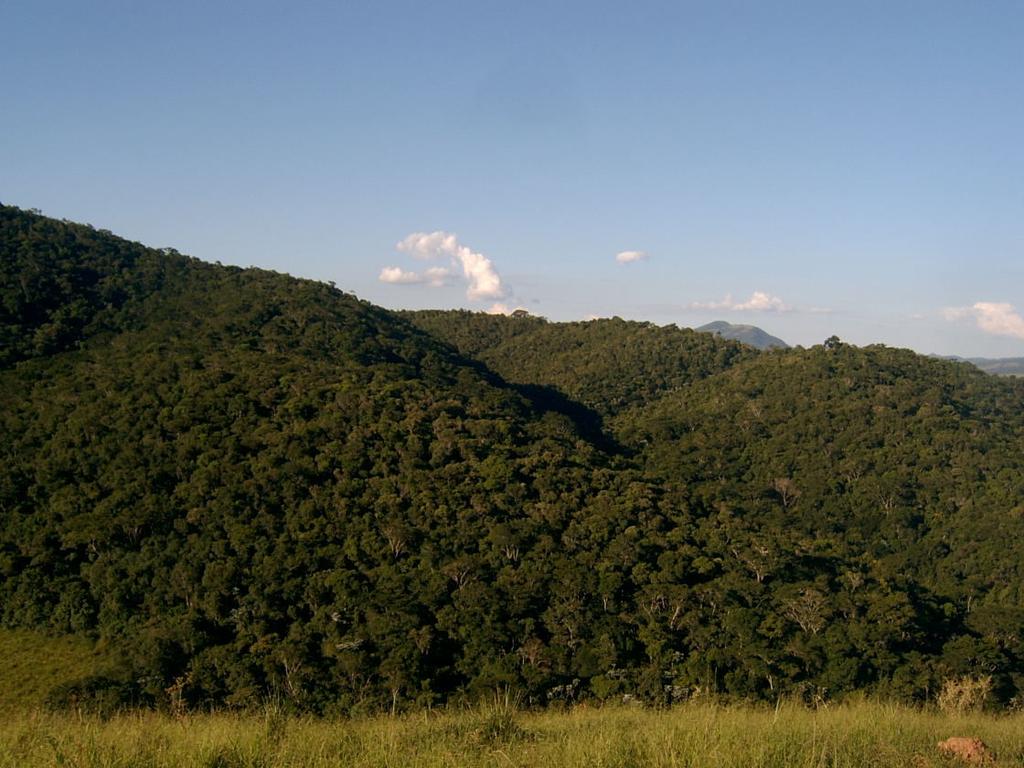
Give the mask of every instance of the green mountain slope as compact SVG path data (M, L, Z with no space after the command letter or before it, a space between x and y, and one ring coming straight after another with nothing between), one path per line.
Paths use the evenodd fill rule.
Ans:
M974 369L884 347L859 348L843 345L831 350L820 347L758 358L619 418L619 432L642 447L649 469L666 476L686 476L696 494L745 516L775 523L780 535L841 535L841 546L890 565L894 574L906 568L947 597L964 602L985 599L1004 605L1024 606L1024 449L1024 383L993 379Z
M29 264L41 285L71 285L66 294L53 295L45 317L7 298L6 334L23 359L0 372L3 472L0 476L0 614L5 624L104 635L132 657L144 686L155 696L177 679L192 701L244 702L276 690L310 705L367 706L390 697L431 700L459 689L481 688L524 674L511 650L530 641L540 647L570 631L578 638L590 633L557 617L560 593L573 551L562 536L596 502L605 515L625 519L626 488L636 483L578 434L572 421L541 406L407 323L327 286L266 272L219 267L151 250L84 228L4 208L0 241L6 263L17 253L16 276ZM574 644L556 644L534 676L558 681L572 672ZM76 319L47 353L32 341L69 307ZM91 289L113 276L130 287L113 303ZM36 248L38 240L61 242L61 248Z
M1024 616L1024 383L995 379L973 369L883 347L858 348L842 345L758 357L654 403L619 416L612 426L626 443L636 446L652 475L665 479L686 477L696 505L708 509L704 537L720 555L706 566L735 591L719 593L720 604L761 617L725 643L727 655L743 636L768 669L781 658L763 605L796 622L815 639L797 655L817 652L826 656L816 683L832 690L850 685L888 654L935 654L933 670L994 673L1003 691L1018 690L1024 681L1024 644L1020 640ZM922 667L907 656L891 681L898 686L922 677ZM880 623L889 626L889 640L870 639ZM876 594L864 600L865 587Z
M508 316L460 311L418 311L403 313L413 324L452 344L464 354L482 362L511 382L553 387L604 416L653 401L659 397L724 369L754 354L737 343L719 339L687 329L614 319L581 322L551 322L531 316Z
M0 368L26 358L49 355L71 349L86 338L109 329L120 330L137 326L147 297L182 279L189 260L172 252L160 253L85 226L73 226L40 216L23 213L15 208L0 205L0 272L5 277L0 286Z
M0 207L1 323L5 348L0 383L0 624L101 641L128 669L114 681L64 689L166 705L246 706L272 696L298 708L346 712L454 701L511 686L535 704L628 695L665 703L708 691L771 700L784 693L818 701L865 690L921 701L951 676L992 673L1002 703L1024 694L1024 617L1020 573L1024 496L1022 383L896 350L839 346L763 354L707 334L619 321L566 324L458 313L391 313L322 284L258 270L223 267L144 247L89 228Z

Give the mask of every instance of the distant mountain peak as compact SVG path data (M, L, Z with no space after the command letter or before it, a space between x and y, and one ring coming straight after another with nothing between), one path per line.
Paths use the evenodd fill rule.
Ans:
M694 329L697 331L711 333L726 339L738 341L761 350L776 349L786 349L790 346L784 341L769 334L759 327L746 324L734 324L726 321L717 320Z

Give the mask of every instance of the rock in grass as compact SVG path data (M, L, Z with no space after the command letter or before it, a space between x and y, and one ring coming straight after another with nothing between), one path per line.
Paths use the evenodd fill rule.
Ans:
M965 737L951 737L938 743L938 748L944 755L955 758L963 762L973 765L989 765L994 764L995 760L991 751L979 738Z

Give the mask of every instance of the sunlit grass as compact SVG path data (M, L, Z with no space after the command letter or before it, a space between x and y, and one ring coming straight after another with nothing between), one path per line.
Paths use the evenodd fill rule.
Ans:
M814 710L786 702L776 707L696 702L663 711L628 705L579 707L563 711L522 711L513 695L498 695L475 708L423 711L412 714L331 720L287 715L274 705L257 712L194 714L179 718L148 711L122 714L109 719L45 711L42 706L47 691L56 684L109 669L114 661L87 641L5 630L0 631L0 768L71 766L78 768L273 768L369 767L514 766L601 768L716 766L743 768L943 767L955 765L937 752L936 743L952 735L980 737L993 749L999 766L1024 766L1024 714L955 716L879 702L860 701Z
M578 708L563 712L519 712L498 701L476 709L335 720L285 716L272 707L261 713L191 715L180 719L155 713L126 714L107 720L36 712L11 715L0 722L0 766L48 766L172 768L188 767L224 768L413 766L570 766L582 768L628 768L632 766L732 766L745 768L938 767L952 764L935 749L938 741L952 735L980 736L996 753L999 765L1024 765L1024 716L975 715L956 718L911 708L864 702L813 711L794 705L765 708L694 703L664 711L625 706Z
M0 629L0 717L10 710L38 707L42 705L48 692L59 684L109 671L116 665L113 658L97 648L91 640L77 637L51 637L38 632L23 630Z

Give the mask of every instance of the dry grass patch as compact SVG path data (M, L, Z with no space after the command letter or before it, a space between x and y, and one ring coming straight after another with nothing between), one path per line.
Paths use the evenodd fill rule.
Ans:
M285 716L272 708L263 713L194 715L177 719L155 713L125 714L108 720L40 713L24 713L0 721L0 765L4 768L68 765L83 768L365 768L385 766L423 768L501 766L587 768L945 768L956 764L939 753L936 744L952 735L974 735L993 748L1000 766L1024 766L1024 716L948 715L883 704L864 702L814 711L786 703L776 708L692 704L662 711L627 706L580 708L562 712L523 712L499 700L475 709L335 720Z

